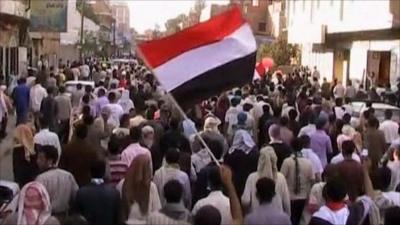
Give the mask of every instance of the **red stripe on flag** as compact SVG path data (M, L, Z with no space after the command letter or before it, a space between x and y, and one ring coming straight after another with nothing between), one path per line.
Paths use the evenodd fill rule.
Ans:
M206 22L200 23L167 37L156 40L145 42L139 45L139 49L152 68L155 68L173 58L189 50L222 40L225 37L229 35L239 28L245 21L241 15L240 9L237 7L233 7L233 8L212 18Z

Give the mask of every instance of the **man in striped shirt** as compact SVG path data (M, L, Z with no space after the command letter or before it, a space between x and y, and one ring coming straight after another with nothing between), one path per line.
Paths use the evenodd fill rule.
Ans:
M122 143L121 139L117 135L113 134L110 138L108 145L108 152L109 150L108 162L110 170L111 179L111 183L114 187L115 186L117 185L119 181L123 179L128 168L127 164L121 160L121 155L120 153L121 147L120 143Z

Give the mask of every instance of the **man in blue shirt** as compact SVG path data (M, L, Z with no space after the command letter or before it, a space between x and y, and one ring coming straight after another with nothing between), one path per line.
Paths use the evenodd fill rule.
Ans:
M29 88L26 84L26 79L27 78L23 77L19 79L17 83L18 85L14 88L13 92L13 96L14 104L16 108L17 119L16 122L17 125L27 122L28 118L30 89Z

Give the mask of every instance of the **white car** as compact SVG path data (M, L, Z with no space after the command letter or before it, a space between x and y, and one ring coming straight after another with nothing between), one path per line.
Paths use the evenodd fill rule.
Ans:
M82 84L82 87L84 90L85 86L90 85L94 90L95 85L94 81L90 81L76 80L72 80L74 81L69 81L65 82L66 91L69 93L76 91L76 88L77 84Z
M388 109L392 110L393 114L393 115L392 119L397 122L400 123L400 108L395 106L384 103L372 103L372 108L374 109L375 113L374 112L375 117L380 121L378 122L383 122L385 119L385 111ZM351 124L354 128L355 127L359 125L359 119L363 112L367 110L366 103L360 101L356 101L349 104L352 106L353 111L352 115Z

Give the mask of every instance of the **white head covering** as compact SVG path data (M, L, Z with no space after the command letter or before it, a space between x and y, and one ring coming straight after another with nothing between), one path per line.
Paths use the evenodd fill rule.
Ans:
M271 146L267 146L261 149L259 158L258 162L257 171L258 173L260 178L265 177L275 180L276 180L277 176L278 169L277 168L277 157L274 150Z
M37 222L38 220L37 225L43 225L51 216L51 210L50 198L48 193L46 189L41 183L37 182L30 182L23 187L20 193L18 205L18 213L17 224L20 225L27 225L29 219L35 219ZM43 205L43 209L39 211L32 209L31 214L32 215L27 215L27 209L25 209L25 199L26 193L29 188L33 188L37 190L39 192ZM33 217L31 216L37 216L37 218L30 218L28 217ZM36 214L38 215L33 215Z
M237 131L236 132L234 136L233 143L231 147L228 152L230 154L237 150L243 151L246 154L250 153L254 146L256 145L249 133L245 130L241 129Z
M219 131L218 127L221 123L221 122L218 118L213 116L210 116L205 119L204 126L203 130L206 131L210 131L214 132L219 133Z
M128 90L124 89L125 90L122 90L121 98L119 99L118 103L123 109L124 113L129 113L129 112L133 107L134 109L134 105L132 101L129 96L129 94L130 94Z

